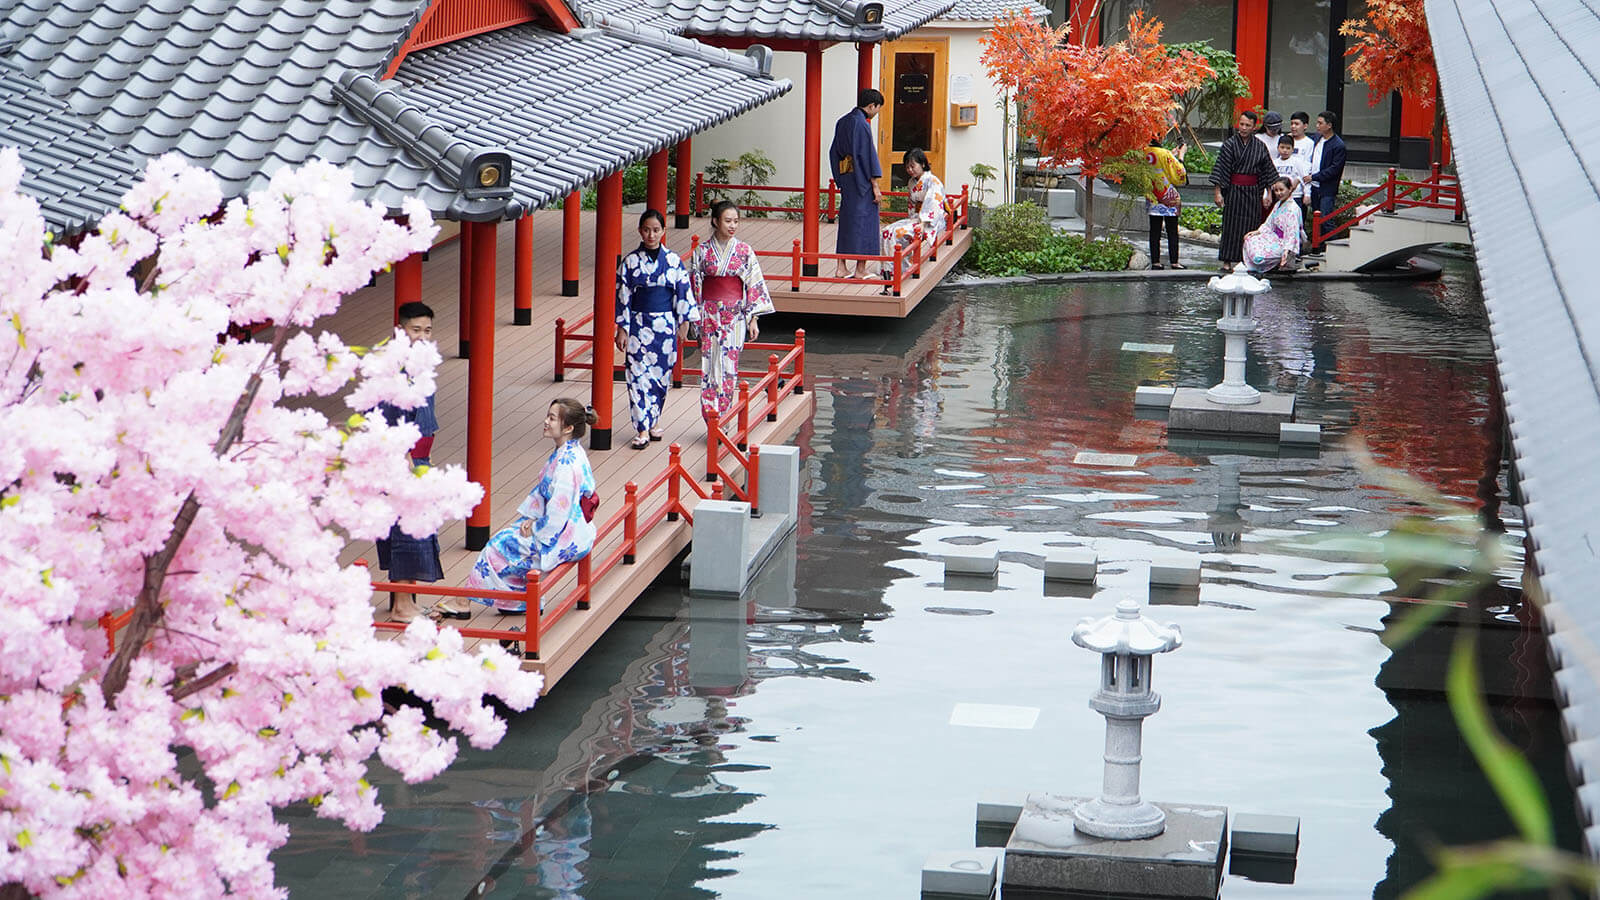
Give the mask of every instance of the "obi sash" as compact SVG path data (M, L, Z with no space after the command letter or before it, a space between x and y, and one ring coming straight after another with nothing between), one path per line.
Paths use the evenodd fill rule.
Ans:
M1234 186L1251 187L1258 185L1258 179L1256 175L1250 174L1233 174L1230 178L1230 185Z
M665 285L647 285L632 290L629 299L629 309L635 313L658 313L671 312L674 307L675 294L672 287Z
M704 278L702 290L704 302L709 306L714 306L720 309L737 309L743 301L745 290L743 281L739 276L723 275L709 275Z

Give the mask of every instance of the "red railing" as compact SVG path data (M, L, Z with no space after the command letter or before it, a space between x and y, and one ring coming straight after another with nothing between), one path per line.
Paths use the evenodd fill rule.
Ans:
M1314 211L1312 218L1312 244L1319 246L1377 213L1393 214L1403 208L1427 208L1450 210L1456 222L1464 219L1464 198L1457 176L1441 172L1439 164L1434 163L1429 176L1421 181L1399 179L1395 168L1389 168L1386 179L1377 186L1326 215ZM1358 209L1347 221L1337 222L1338 218Z
M726 484L733 495L750 504L752 517L760 516L760 448L748 444L753 421L777 421L780 404L785 397L804 394L805 331L796 330L794 344L752 343L746 345L746 349L786 351L782 357L775 353L769 353L765 372L740 370L737 399L732 407L713 422L707 418L706 459L705 480ZM741 468L745 475L742 485L736 476ZM757 376L758 380L753 385L743 378ZM724 468L724 456L734 465Z
M791 291L799 292L804 284L870 285L888 288L895 297L902 294L905 278L920 278L923 261L937 262L940 245L953 245L955 230L968 228L970 195L968 186L963 185L960 193L950 198L945 227L930 246L926 246L919 227L910 246L897 248L892 255L853 255L819 252L812 254L803 253L800 239L795 239L789 250L756 250L758 258L786 259L790 264L790 274L769 279L774 282L789 282ZM856 279L804 274L804 264L817 264L820 273L822 262L842 261L848 262L865 261L888 273L887 277ZM726 195L732 192L798 192L801 188L714 183L704 181L704 173L697 173L695 185L695 215L704 216L710 209L705 197L706 190L718 190ZM825 191L826 204L821 210L830 220L836 215L839 190L831 178ZM742 211L776 212L800 215L804 210L794 207L753 204L739 205ZM881 210L880 219L894 220L903 217L903 213ZM891 191L883 194L888 197L908 197L908 193ZM697 235L691 241L691 254L701 238Z

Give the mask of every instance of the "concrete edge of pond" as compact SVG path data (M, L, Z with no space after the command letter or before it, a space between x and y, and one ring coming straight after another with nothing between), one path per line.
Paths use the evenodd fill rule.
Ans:
M963 287L998 285L1045 284L1085 282L1178 281L1206 281L1220 272L1209 269L1100 271L1067 273L1049 273L1018 276L947 279L933 290ZM1437 278L1443 270L1437 264L1426 263L1408 268L1373 273L1308 271L1285 275L1268 275L1271 281L1410 281Z

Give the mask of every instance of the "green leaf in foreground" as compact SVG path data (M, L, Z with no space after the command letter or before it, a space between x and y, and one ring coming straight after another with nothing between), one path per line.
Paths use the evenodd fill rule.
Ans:
M1465 631L1457 638L1452 652L1447 679L1447 700L1461 734L1523 837L1531 844L1551 847L1554 843L1553 827L1547 801L1540 784L1527 760L1494 729L1483 693L1476 663L1476 641L1473 632Z

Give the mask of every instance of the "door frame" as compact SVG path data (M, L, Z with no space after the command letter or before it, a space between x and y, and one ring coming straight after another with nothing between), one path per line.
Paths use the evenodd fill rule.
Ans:
M902 162L903 154L892 150L894 113L893 94L896 52L931 53L935 59L930 81L930 102L932 106L930 141L931 147L923 148L929 157L931 172L943 182L947 150L948 128L947 92L948 88L949 37L904 39L881 44L881 83L885 88L885 105L879 115L878 148L883 174L880 180L880 189L887 191L891 189L893 168Z

